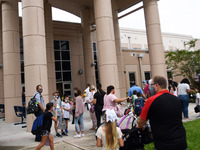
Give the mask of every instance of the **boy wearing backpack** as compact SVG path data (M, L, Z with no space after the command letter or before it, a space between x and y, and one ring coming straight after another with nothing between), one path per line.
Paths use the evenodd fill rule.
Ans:
M45 144L47 140L48 139L50 143L50 146L51 150L54 150L53 136L49 133L51 132L52 120L55 121L57 121L57 112L55 109L54 113L55 111L55 118L52 113L53 109L53 103L49 102L51 103L47 103L45 112L43 118L43 130L41 143L37 146L36 150L40 150ZM57 99L55 99L55 103L57 106Z
M143 107L144 107L144 98L143 98L141 93L139 92L138 91L137 96L139 98L135 99L135 109L134 107L135 113L138 117L139 116L141 112Z

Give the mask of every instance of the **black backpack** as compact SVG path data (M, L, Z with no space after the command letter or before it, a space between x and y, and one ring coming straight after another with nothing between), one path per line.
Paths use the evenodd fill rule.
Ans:
M140 129L135 127L135 126L130 129L125 129L121 130L123 134L122 139L123 137L124 143L124 147L120 147L120 150L131 150L144 149L144 144L148 144L152 142L153 142L153 137L150 127L147 125L145 125L145 129L143 130Z
M36 93L33 98L32 97L28 103L28 105L26 109L27 114L36 114L40 109L38 104L37 104L35 96L38 94Z

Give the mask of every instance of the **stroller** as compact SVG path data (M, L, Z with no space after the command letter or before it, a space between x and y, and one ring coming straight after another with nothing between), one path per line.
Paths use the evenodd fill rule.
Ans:
M145 126L145 130L142 130L135 127L132 127L132 129L124 129L122 130L124 143L124 147L120 147L120 150L144 150L144 144L148 144L152 142L153 142L153 138L150 126L146 125Z

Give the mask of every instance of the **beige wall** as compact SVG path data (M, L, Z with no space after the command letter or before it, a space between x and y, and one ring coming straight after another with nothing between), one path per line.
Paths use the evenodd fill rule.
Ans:
M147 39L146 32L145 30L132 29L128 28L120 28L120 35L122 48L131 49L145 50L148 49ZM162 33L163 42L164 48L165 51L179 49L184 49L184 42L186 42L192 39L193 39L193 37L189 35L183 35L171 33Z

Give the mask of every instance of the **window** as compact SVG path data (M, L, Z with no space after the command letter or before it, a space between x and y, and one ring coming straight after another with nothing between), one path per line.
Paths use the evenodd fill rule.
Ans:
M20 42L19 40L20 44L20 55L21 69L21 82L22 88L21 86L22 92L25 92L25 81L24 66L24 60L23 45L23 38L20 38Z
M129 78L130 88L131 86L131 82L133 82L134 81L136 85L136 81L135 78L136 80L135 73L136 72L129 72Z
M54 43L54 51L55 63L56 79L57 82L64 81L71 81L71 61L70 56L69 41L63 41L55 40Z
M145 76L145 80L147 80L147 81L151 79L151 72L144 72Z
M66 95L70 96L73 94L72 83L71 66L70 48L69 41L57 40L55 40L54 43L54 51L55 63L56 81L57 90L58 90L61 97Z
M94 59L95 67L95 71L96 83L99 83L99 78L98 65L97 52L97 48L96 43L93 43L93 47Z

